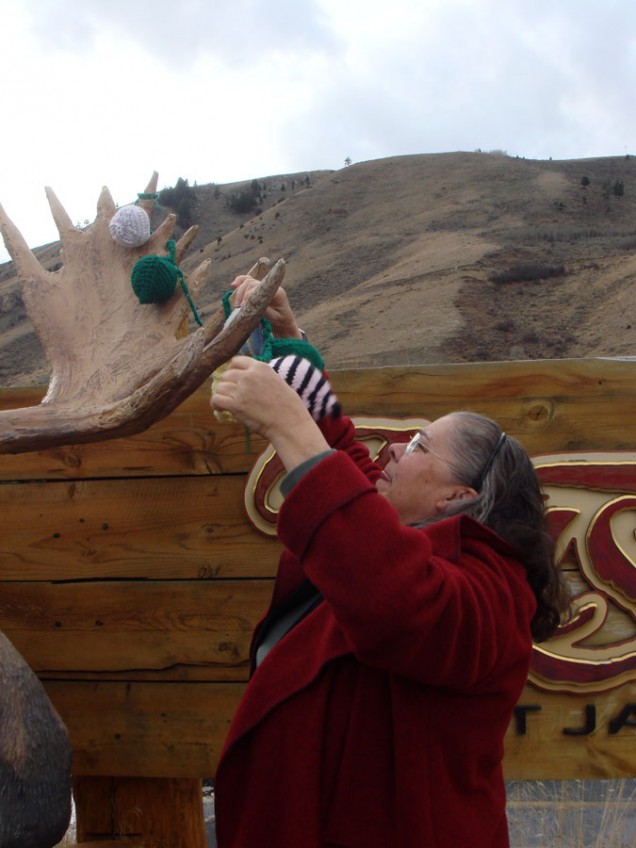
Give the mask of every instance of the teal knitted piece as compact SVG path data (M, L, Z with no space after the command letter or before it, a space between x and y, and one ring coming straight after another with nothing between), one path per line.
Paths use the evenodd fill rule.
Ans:
M166 244L169 256L161 256L152 254L138 260L133 267L131 274L131 282L133 290L142 304L162 303L168 300L174 293L179 282L197 323L202 327L202 323L185 282L183 273L176 263L176 245L174 240L169 240Z
M174 294L179 277L178 269L171 261L169 257L156 255L149 255L137 261L132 269L131 282L133 289L141 304L163 303Z
M324 370L324 361L318 350L306 340L287 338L274 338L271 324L268 319L262 317L260 325L264 340L264 348L262 353L254 358L261 361L268 362L278 357L295 355L308 360L320 371ZM227 319L233 311L229 301L234 292L230 290L223 297L223 305L225 313Z
M324 361L318 350L306 340L285 338L273 338L271 345L271 356L258 357L268 362L278 357L297 356L307 360L318 369L324 371Z

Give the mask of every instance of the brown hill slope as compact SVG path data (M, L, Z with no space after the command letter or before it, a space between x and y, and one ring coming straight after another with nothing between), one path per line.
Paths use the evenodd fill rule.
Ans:
M284 257L288 263L286 285L302 323L332 368L481 360L636 355L636 321L630 316L636 283L636 159L630 157L564 161L531 161L498 154L457 153L398 157L355 164L340 171L270 177L258 181L266 187L259 215L236 215L227 206L228 195L250 184L197 187L195 217L202 229L183 267L186 272L207 255L213 262L211 283L197 301L203 315L213 310L232 277L247 270L259 256ZM14 385L45 381L47 370L23 312L11 263L0 267L0 385ZM37 250L46 267L59 263L57 244Z

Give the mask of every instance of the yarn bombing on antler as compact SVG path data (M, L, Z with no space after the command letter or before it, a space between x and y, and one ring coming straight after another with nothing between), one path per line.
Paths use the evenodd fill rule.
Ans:
M109 223L109 229L114 242L126 247L140 247L149 240L151 234L149 214L141 207L136 205L129 205L119 208Z
M179 282L197 323L202 327L202 322L188 290L183 273L176 263L176 243L172 239L165 244L169 256L164 256L152 254L138 260L132 269L131 278L132 287L141 304L163 303L173 295Z
M157 202L159 197L159 193L146 191L138 193L138 200L133 204L129 204L119 208L115 213L109 223L109 231L114 241L124 247L139 247L143 245L151 238L151 227L150 216L147 210L138 203L153 204Z

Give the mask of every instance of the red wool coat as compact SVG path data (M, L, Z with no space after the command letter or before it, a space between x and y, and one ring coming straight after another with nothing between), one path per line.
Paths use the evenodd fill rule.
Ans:
M273 599L274 605L307 576L326 599L280 640L254 672L230 729L215 779L218 848L321 848L326 845L359 848L502 848L508 844L502 771L503 738L527 675L532 646L529 625L536 606L522 567L506 542L468 517L453 517L420 529L402 527L393 508L373 488L374 469L351 442L352 429L347 419L331 427L331 443L346 449L325 458L299 482L285 500L279 516L279 535L285 546Z

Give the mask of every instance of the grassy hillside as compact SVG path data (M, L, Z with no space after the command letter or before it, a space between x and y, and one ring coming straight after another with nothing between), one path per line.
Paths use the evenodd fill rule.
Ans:
M629 157L565 161L533 161L497 154L455 153L397 157L354 164L337 172L318 172L257 178L261 189L257 212L240 215L231 210L229 199L252 183L197 187L193 218L202 228L182 266L187 273L206 256L212 260L211 280L197 302L204 316L214 309L231 278L249 268L259 256L284 257L288 263L286 285L301 322L332 368L437 362L636 355L636 322L631 316L636 280L636 159ZM47 369L22 307L11 263L0 267L1 385L15 385L46 381ZM53 244L37 250L42 263L53 270L59 262L59 245Z

